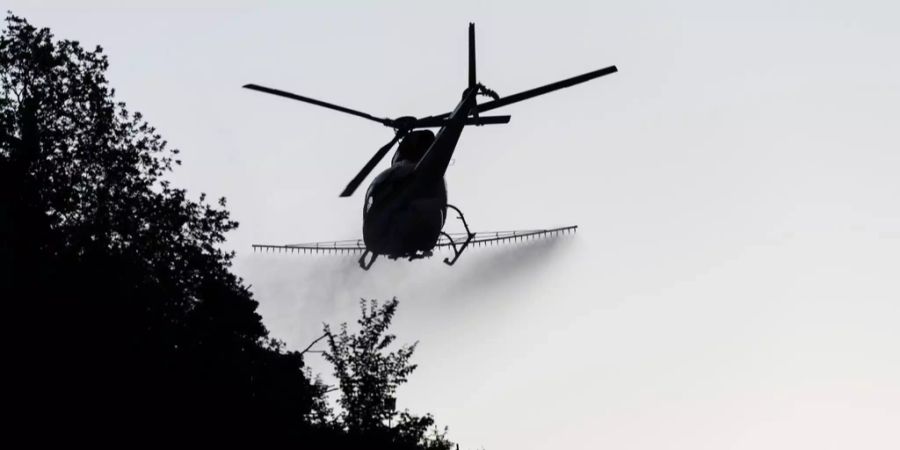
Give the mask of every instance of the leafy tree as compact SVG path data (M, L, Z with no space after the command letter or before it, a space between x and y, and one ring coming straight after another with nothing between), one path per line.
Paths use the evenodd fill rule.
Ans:
M435 430L430 437L426 431L435 424L431 415L415 416L406 411L398 412L396 408L396 390L416 368L410 361L417 343L402 346L394 351L387 350L397 337L387 331L397 309L398 302L395 298L379 306L376 300L360 301L361 317L358 321L360 329L355 335L349 332L346 323L342 324L335 335L327 324L324 328L329 350L322 354L333 367L341 395L339 401L342 411L336 422L353 437L365 437L371 444L373 437L380 445L401 448L449 449L453 445L446 438L446 430L442 433Z
M219 199L218 205L189 199L185 191L171 186L165 177L178 163L177 154L143 118L116 101L105 77L108 62L101 49L87 50L75 41L55 40L48 29L36 29L25 20L10 13L0 38L0 243L7 331L14 339L4 340L15 363L11 371L17 387L17 404L22 422L52 427L87 439L149 432L246 438L265 432L280 436L309 435L308 418L317 391L304 374L302 355L286 351L270 338L256 311L257 304L241 280L229 272L232 255L219 249L226 233L236 227Z

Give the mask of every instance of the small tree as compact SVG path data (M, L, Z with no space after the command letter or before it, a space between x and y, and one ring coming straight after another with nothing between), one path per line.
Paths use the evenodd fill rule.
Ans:
M361 328L358 334L349 334L346 323L342 324L338 333L334 334L329 326L325 325L324 330L328 340L329 350L323 353L326 360L332 364L341 394L339 401L342 411L337 419L337 424L358 439L365 439L369 445L402 448L450 449L454 445L445 438L446 430L441 434L436 430L429 436L426 431L435 424L431 415L415 416L406 411L398 412L396 408L396 390L417 367L410 360L417 344L405 345L394 351L389 351L388 347L395 341L396 336L387 332L398 305L396 297L379 306L376 300L360 300L361 318L357 321Z

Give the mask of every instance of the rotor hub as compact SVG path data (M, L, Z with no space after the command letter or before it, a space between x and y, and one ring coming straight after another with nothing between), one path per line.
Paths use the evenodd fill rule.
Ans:
M409 130L415 127L418 121L417 117L409 116L402 116L392 120L390 126L399 130Z

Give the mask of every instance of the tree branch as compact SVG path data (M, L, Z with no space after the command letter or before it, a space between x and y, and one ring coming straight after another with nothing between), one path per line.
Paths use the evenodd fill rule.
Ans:
M310 351L311 348L317 343L329 335L330 334L326 333L316 339L303 350L303 351L299 352L301 356L307 352L316 353L320 353L323 351Z

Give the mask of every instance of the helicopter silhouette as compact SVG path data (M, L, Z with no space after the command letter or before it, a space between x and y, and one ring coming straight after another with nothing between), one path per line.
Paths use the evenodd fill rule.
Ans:
M395 144L400 142L388 168L375 177L365 194L363 214L363 239L284 245L255 244L253 249L301 252L362 253L358 264L367 271L380 254L392 259L403 258L411 260L431 257L435 248L451 248L454 254L453 258L445 258L444 263L452 266L469 245L484 245L545 237L576 231L577 225L550 229L471 233L462 211L447 202L447 191L444 177L464 127L470 125L507 124L510 119L510 115L484 116L479 114L617 72L616 66L611 66L501 98L498 94L476 80L475 25L470 22L468 30L468 82L461 99L452 112L420 118L405 116L393 119L381 118L349 108L280 90L247 83L244 88L301 101L374 121L395 130L394 137L377 151L341 193L341 197L350 197ZM448 208L456 212L466 232L451 234L443 231ZM478 104L477 96L491 97L490 101ZM440 128L436 135L428 128Z

